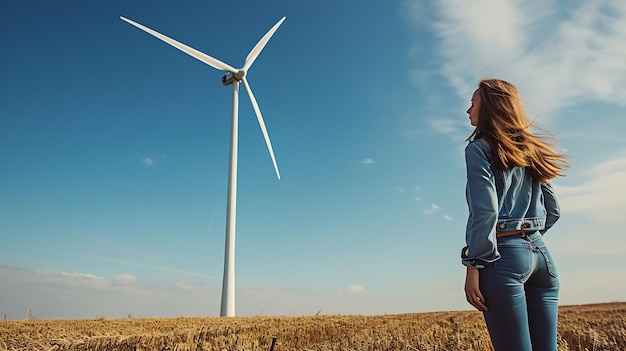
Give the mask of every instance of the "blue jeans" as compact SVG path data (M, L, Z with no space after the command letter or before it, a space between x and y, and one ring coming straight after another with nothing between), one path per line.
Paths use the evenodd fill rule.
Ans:
M513 236L497 238L498 251L501 255L500 259L488 265L479 272L480 288L489 310L483 313L493 346L496 351L557 351L557 331L559 283L553 260L538 231L524 238Z

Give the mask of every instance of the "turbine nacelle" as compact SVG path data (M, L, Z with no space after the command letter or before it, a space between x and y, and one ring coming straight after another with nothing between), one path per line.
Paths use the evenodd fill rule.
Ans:
M229 72L225 75L222 78L222 82L224 86L230 85L236 81L240 82L244 79L246 75L246 71L242 69L238 69L236 73Z

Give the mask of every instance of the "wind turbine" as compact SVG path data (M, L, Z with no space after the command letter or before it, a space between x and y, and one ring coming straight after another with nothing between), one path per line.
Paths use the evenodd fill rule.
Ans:
M225 63L142 25L120 15L121 19L201 61L216 69L229 72L222 79L223 85L233 85L233 91L231 133L227 208L226 237L222 294L220 316L235 317L235 282L234 278L235 258L236 199L237 181L238 135L238 97L239 83L242 82L250 99L272 160L277 177L280 179L280 175L272 147L260 109L246 78L246 74L262 50L275 32L285 19L285 16L277 22L259 41L246 57L243 68L236 69Z

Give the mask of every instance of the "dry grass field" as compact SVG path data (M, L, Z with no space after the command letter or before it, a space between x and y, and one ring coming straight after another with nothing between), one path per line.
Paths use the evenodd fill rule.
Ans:
M469 311L371 316L252 317L220 318L184 318L152 319L134 318L110 320L100 318L93 320L32 320L0 322L0 350L121 350L270 350L275 337L274 351L293 350L392 350L473 351L492 350L481 314ZM599 304L561 307L559 314L559 350L626 351L626 303Z

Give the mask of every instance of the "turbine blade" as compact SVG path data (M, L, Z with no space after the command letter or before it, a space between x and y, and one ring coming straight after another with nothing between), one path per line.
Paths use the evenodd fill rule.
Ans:
M280 175L273 151L273 149L266 128L264 121L257 102L248 83L246 78L244 77L242 81L245 88L248 94L254 110L258 120L259 124L267 145L275 170L278 179L280 179Z
M133 21L122 16L120 16L121 19L134 26L148 33L195 58L207 64L216 69L224 71L228 71L234 74L238 70L225 63L201 52L166 36L140 24Z
M247 71L254 62L264 47L273 35L274 33L286 18L284 17L278 21L260 40L251 51L246 58L243 69Z

